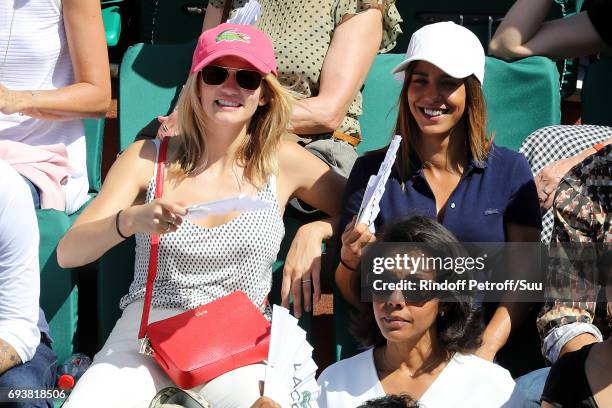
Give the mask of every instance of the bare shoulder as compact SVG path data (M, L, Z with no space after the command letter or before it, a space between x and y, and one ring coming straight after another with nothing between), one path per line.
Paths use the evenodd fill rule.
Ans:
M109 174L111 177L116 175L124 179L129 178L133 180L138 180L138 184L146 185L152 176L157 155L157 148L152 140L141 140L133 143L121 153L120 153Z
M293 141L281 140L279 145L278 156L279 169L293 171L306 168L314 163L316 164L320 160L306 149L304 147Z
M157 148L155 144L152 140L140 140L136 141L127 147L117 158L130 158L130 162L131 161L139 162L144 160L144 161L152 163L154 162L157 156Z

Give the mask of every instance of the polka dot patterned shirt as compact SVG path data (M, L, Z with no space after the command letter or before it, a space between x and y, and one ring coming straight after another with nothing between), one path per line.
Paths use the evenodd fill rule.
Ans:
M159 243L158 268L153 290L152 307L192 309L238 290L244 291L255 305L262 307L271 288L272 276L272 266L276 259L285 230L276 195L276 178L272 175L269 181L256 195L261 199L272 204L269 208L246 212L226 223L212 228L204 228L185 219L176 232L162 235ZM121 310L135 300L144 298L150 253L150 236L145 234L136 234L136 250L134 279L130 286L129 291L120 301ZM146 202L152 201L155 195L155 174L149 184L146 196Z
M380 47L380 52L387 52L395 46L396 40L401 31L399 26L401 19L393 0L258 0L261 6L261 13L257 22L257 27L268 34L273 42L276 55L280 82L305 97L317 96L319 89L319 79L325 57L329 48L334 31L346 15L356 14L373 6L381 7L383 11L383 37ZM360 135L358 118L362 113L362 98L360 92L349 107L347 114L338 130L347 134ZM224 0L210 0L210 4L223 10ZM233 0L234 9L244 6L248 0Z

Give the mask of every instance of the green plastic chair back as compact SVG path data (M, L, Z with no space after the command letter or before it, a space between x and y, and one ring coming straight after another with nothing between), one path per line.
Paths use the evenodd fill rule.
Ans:
M187 77L195 44L191 43L176 45L161 45L137 44L127 49L125 53L120 67L119 116L120 150L124 149L131 144L139 131L153 119L157 116L168 112L178 97L181 88Z
M63 361L74 351L76 344L76 335L78 316L78 289L76 285L72 269L62 269L57 262L56 248L59 241L70 227L75 219L62 212L54 210L37 210L36 212L40 233L39 255L40 275L40 305L44 312L50 328L50 333L54 341L52 347L58 357L58 361Z
M58 361L64 361L74 350L76 346L76 336L78 317L78 290L73 269L62 269L57 262L56 248L59 241L77 218L82 210L69 216L64 212L53 210L37 210L36 212L40 234L39 256L40 274L40 306L44 310L54 342L53 348L58 357ZM87 119L85 122L88 176L91 194L95 195L100 189L101 157L103 141L104 119Z
M606 56L594 62L588 67L583 84L581 97L582 107L582 114L581 119L583 124L587 124L612 126L612 110L610 107L610 95L612 95L612 57Z
M102 9L102 15L106 38L107 46L112 48L118 44L121 32L121 19L120 8L117 6L110 6Z
M495 143L502 146L517 150L526 137L535 130L546 126L559 124L561 116L560 107L559 76L554 62L544 57L531 57L516 61L511 63L487 56L485 70L484 91L489 118L488 129L489 134L494 134Z
M103 136L104 132L105 121L104 117L99 119L83 119L86 138L87 161L89 189L90 193L96 193L100 191L101 185L101 171L102 153L104 140Z
M386 53L377 55L373 64L367 76L362 93L363 101L363 115L359 117L362 136L362 141L358 146L357 151L360 155L366 152L381 148L388 144L391 139L397 116L397 105L402 83L394 79L391 70L405 58L403 54Z

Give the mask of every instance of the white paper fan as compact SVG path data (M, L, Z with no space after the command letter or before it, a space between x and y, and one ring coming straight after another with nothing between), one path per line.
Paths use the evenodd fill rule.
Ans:
M215 201L193 205L187 208L187 213L184 217L189 220L194 220L204 218L210 215L217 214L224 214L236 211L244 212L249 211L253 211L270 207L270 203L262 201L258 196L248 196L243 194L237 196Z
M312 357L313 348L306 339L306 332L298 326L298 320L289 314L289 310L274 304L271 331L270 346L264 384L264 395L284 407L307 408L318 408L317 401L319 393L319 387L315 378L317 366Z
M396 158L397 151L401 142L401 136L395 135L390 144L383 161L376 175L372 175L368 181L357 218L357 223L363 223L368 225L371 233L375 233L375 229L374 222L380 210L379 204L385 190L385 186L390 174Z

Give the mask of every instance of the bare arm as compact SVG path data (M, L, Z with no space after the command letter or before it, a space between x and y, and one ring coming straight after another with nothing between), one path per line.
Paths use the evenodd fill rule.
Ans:
M553 0L517 0L508 12L496 32L489 46L489 52L493 55L506 59L513 59L537 55L544 55L556 59L580 56L593 54L609 48L603 41L594 28L586 12L582 12L577 15L566 18L544 22Z
M298 101L294 108L291 119L291 131L297 134L312 134L332 132L340 125L349 107L363 84L379 48L382 38L382 15L379 9L373 8L346 19L335 30L324 61L320 77L320 88L317 96Z
M522 322L530 304L525 302L507 301L502 301L497 308L491 320L488 324L484 332L482 345L478 351L477 354L492 361L497 352L505 345L512 330ZM507 241L512 242L539 242L540 238L540 230L536 228L524 226L516 224L507 224ZM509 257L511 262L510 266L513 279L520 279L523 274L529 276L532 271L529 256L513 256L512 253Z
M69 120L77 118L103 116L106 112L110 104L111 92L109 67L105 37L101 14L100 2L96 0L63 0L63 15L68 45L75 76L75 83L59 89L42 91L33 90L27 91L12 91L0 85L0 110L6 113L22 112L31 116L49 120Z
M292 197L296 197L332 216L340 215L341 205L346 179L331 169L328 165L308 151L294 142L282 141L279 156L279 167L280 171L279 180L280 201L282 205Z
M153 143L140 141L133 144L123 153L113 165L106 178L100 193L84 211L59 243L57 251L59 264L63 267L71 267L83 265L98 259L105 252L123 240L117 231L116 224L117 213L121 210L118 226L123 235L128 236L138 233L155 234L174 232L182 221L180 217L186 213L184 205L162 199L143 204L143 196L153 172L156 150Z
M300 199L332 216L328 219L314 222L301 226L298 230L289 250L284 267L281 294L283 306L288 307L290 295L293 292L294 312L297 317L301 316L302 306L302 290L304 299L304 310L310 311L313 297L315 302L319 300L320 294L321 246L323 241L333 236L339 217L346 179L335 172L319 159L294 142L282 142L279 157L279 202L284 205L292 195Z
M13 347L8 343L1 339L0 340L0 375L11 368L21 364L22 363L21 359Z
M222 11L221 9L214 6L208 3L204 17L202 31L205 31L211 28L215 27L221 23Z

